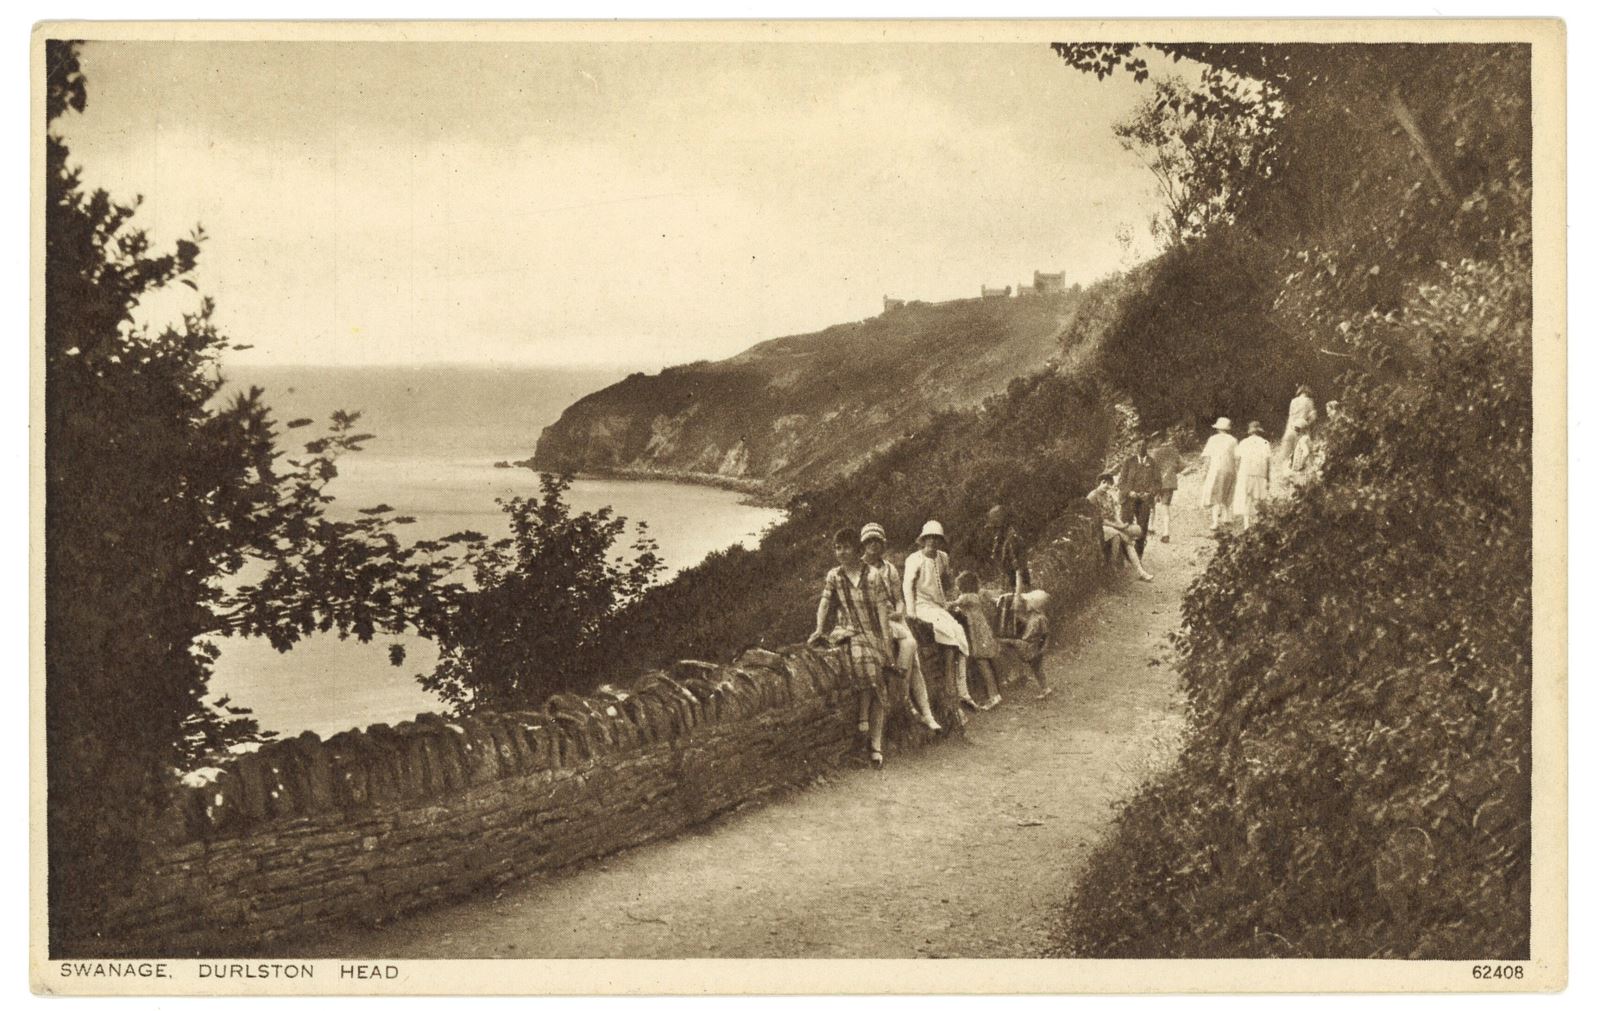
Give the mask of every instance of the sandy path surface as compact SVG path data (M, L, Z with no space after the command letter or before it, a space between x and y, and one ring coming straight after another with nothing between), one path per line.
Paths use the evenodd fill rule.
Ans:
M1038 703L1030 686L1010 686L1005 704L971 719L966 736L907 755L891 755L885 770L844 769L815 786L718 819L695 832L410 916L383 927L332 932L286 945L284 954L334 958L1032 957L1044 953L1056 908L1122 800L1176 756L1185 717L1167 635L1178 628L1181 595L1211 547L1194 500L1196 478L1186 475L1176 503L1172 544L1149 543L1146 561L1158 579L1144 585L1125 575L1078 614L1058 623L1046 670L1057 694Z

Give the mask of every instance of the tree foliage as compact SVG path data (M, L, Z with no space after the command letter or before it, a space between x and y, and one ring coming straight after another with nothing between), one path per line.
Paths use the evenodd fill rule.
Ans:
M1103 300L1107 310L1093 320L1101 335L1096 365L1114 388L1123 389L1145 423L1157 428L1178 424L1197 431L1219 416L1267 420L1281 415L1299 382L1324 378L1325 365L1309 344L1295 340L1275 312L1277 256L1265 244L1238 225L1216 225L1206 237L1174 248L1129 275L1108 282ZM1086 320L1075 320L1066 337L1076 341Z
M206 696L218 636L262 635L283 651L313 632L369 638L413 626L437 632L464 590L454 578L462 560L404 545L397 531L410 521L379 505L345 521L326 513L338 459L371 437L356 430L358 415L336 411L326 432L285 452L282 432L312 424L299 418L280 429L256 388L224 398L218 357L234 344L214 325L212 300L203 297L178 323L155 330L135 322L135 310L149 293L176 284L188 285L205 237L199 228L164 252L134 222L137 206L85 186L55 125L62 116L85 109L88 96L75 42L47 42L45 381L46 706L50 928L53 952L93 929L102 901L127 879L176 770L215 760L233 746L265 736L245 708Z
M1483 258L1523 208L1505 196L1507 186L1527 179L1531 153L1529 51L1527 46L1073 43L1053 47L1067 65L1102 78L1120 70L1146 81L1152 53L1202 64L1198 84L1160 110L1151 140L1182 129L1249 138L1248 157L1236 159L1225 147L1184 177L1199 192L1185 197L1187 205L1219 209L1154 265L1160 281L1153 300L1123 300L1134 312L1108 331L1109 379L1132 396L1147 424L1164 426L1222 411L1256 416L1270 426L1281 423L1294 383L1330 389L1353 353L1338 325L1355 312L1396 310L1415 283L1428 281L1444 263ZM1156 80L1146 110L1154 112L1165 85ZM1178 366L1180 359L1216 365L1196 370ZM1228 363L1224 388L1219 388L1219 363Z
M574 514L564 499L569 477L541 474L541 495L532 499L517 497L500 503L511 522L512 537L491 543L480 539L469 543L466 560L474 585L461 591L427 632L440 644L440 658L434 671L418 680L459 713L476 709L535 708L553 693L572 689L599 671L609 623L620 607L638 597L663 567L644 524L638 524L630 559L611 555L627 524L609 508ZM435 551L443 545L422 542L418 550Z
M1214 224L1231 222L1244 191L1264 160L1281 104L1260 98L1261 88L1217 69L1207 67L1198 90L1176 75L1155 80L1150 94L1112 130L1124 148L1140 157L1156 179L1163 207L1151 217L1151 233L1167 248L1204 235Z
M624 522L607 511L571 515L561 500L565 479L547 479L540 501L506 503L516 537L493 545L474 532L413 545L400 536L412 520L378 504L345 521L327 513L338 460L372 437L357 430L359 414L335 411L325 431L287 451L285 433L312 425L308 418L276 423L259 388L224 397L219 357L234 344L214 325L212 300L202 297L180 323L155 330L135 322L135 310L150 293L178 283L189 287L205 235L199 228L163 252L134 221L138 205L85 186L55 125L89 98L75 42L47 42L45 389L46 437L46 688L50 927L53 952L92 931L103 900L127 880L177 770L216 761L237 744L266 737L244 707L206 696L219 636L261 636L283 651L313 633L369 640L377 633L415 629L440 641L444 657L431 685L458 705L529 699L587 661L607 612L642 589L659 566L647 541L629 565L604 561Z

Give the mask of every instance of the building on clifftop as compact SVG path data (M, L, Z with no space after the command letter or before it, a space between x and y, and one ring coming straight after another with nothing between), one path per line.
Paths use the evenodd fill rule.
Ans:
M1011 296L1012 289L1009 285L1002 288L992 288L986 285L980 285L981 298L1006 298Z
M1045 273L1035 270L1034 275L1034 283L1033 287L1037 293L1043 295L1062 294L1066 292L1065 271L1054 273Z

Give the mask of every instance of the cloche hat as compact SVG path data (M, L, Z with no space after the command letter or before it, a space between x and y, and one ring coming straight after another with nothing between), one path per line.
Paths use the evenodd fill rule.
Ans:
M945 533L941 524L935 520L929 520L925 524L918 536L918 543L930 536L936 536L942 539L945 538Z
M1214 429L1225 432L1231 431L1232 425L1230 419L1224 416L1217 419L1213 426Z
M887 540L884 528L879 524L875 522L870 522L862 527L859 537L860 541L864 543L868 540L875 537L886 542Z

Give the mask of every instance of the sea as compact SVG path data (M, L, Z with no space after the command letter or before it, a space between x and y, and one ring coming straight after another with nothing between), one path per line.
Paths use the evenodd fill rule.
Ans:
M335 410L360 411L357 431L373 434L360 452L343 457L327 490L335 498L328 511L337 518L353 518L359 509L383 504L417 521L399 529L417 540L472 529L496 538L510 533L497 499L538 494L539 476L529 469L496 467L495 463L531 458L539 433L571 403L624 377L625 371L463 366L374 367L254 366L239 364L224 369L229 391L257 386L280 423L280 445L287 448L315 437ZM280 654L263 639L222 638L210 694L249 708L262 727L290 737L308 729L323 736L380 722L391 724L443 708L416 680L432 669L438 651L416 635L381 636L365 644L330 633L312 636ZM566 496L576 511L609 506L630 521L625 541L631 544L634 522L645 521L667 567L663 579L734 543L754 547L767 527L783 518L781 511L748 503L739 491L660 481L578 479ZM401 667L389 663L389 645L404 644L408 656ZM281 422L309 417L315 424L284 432Z

